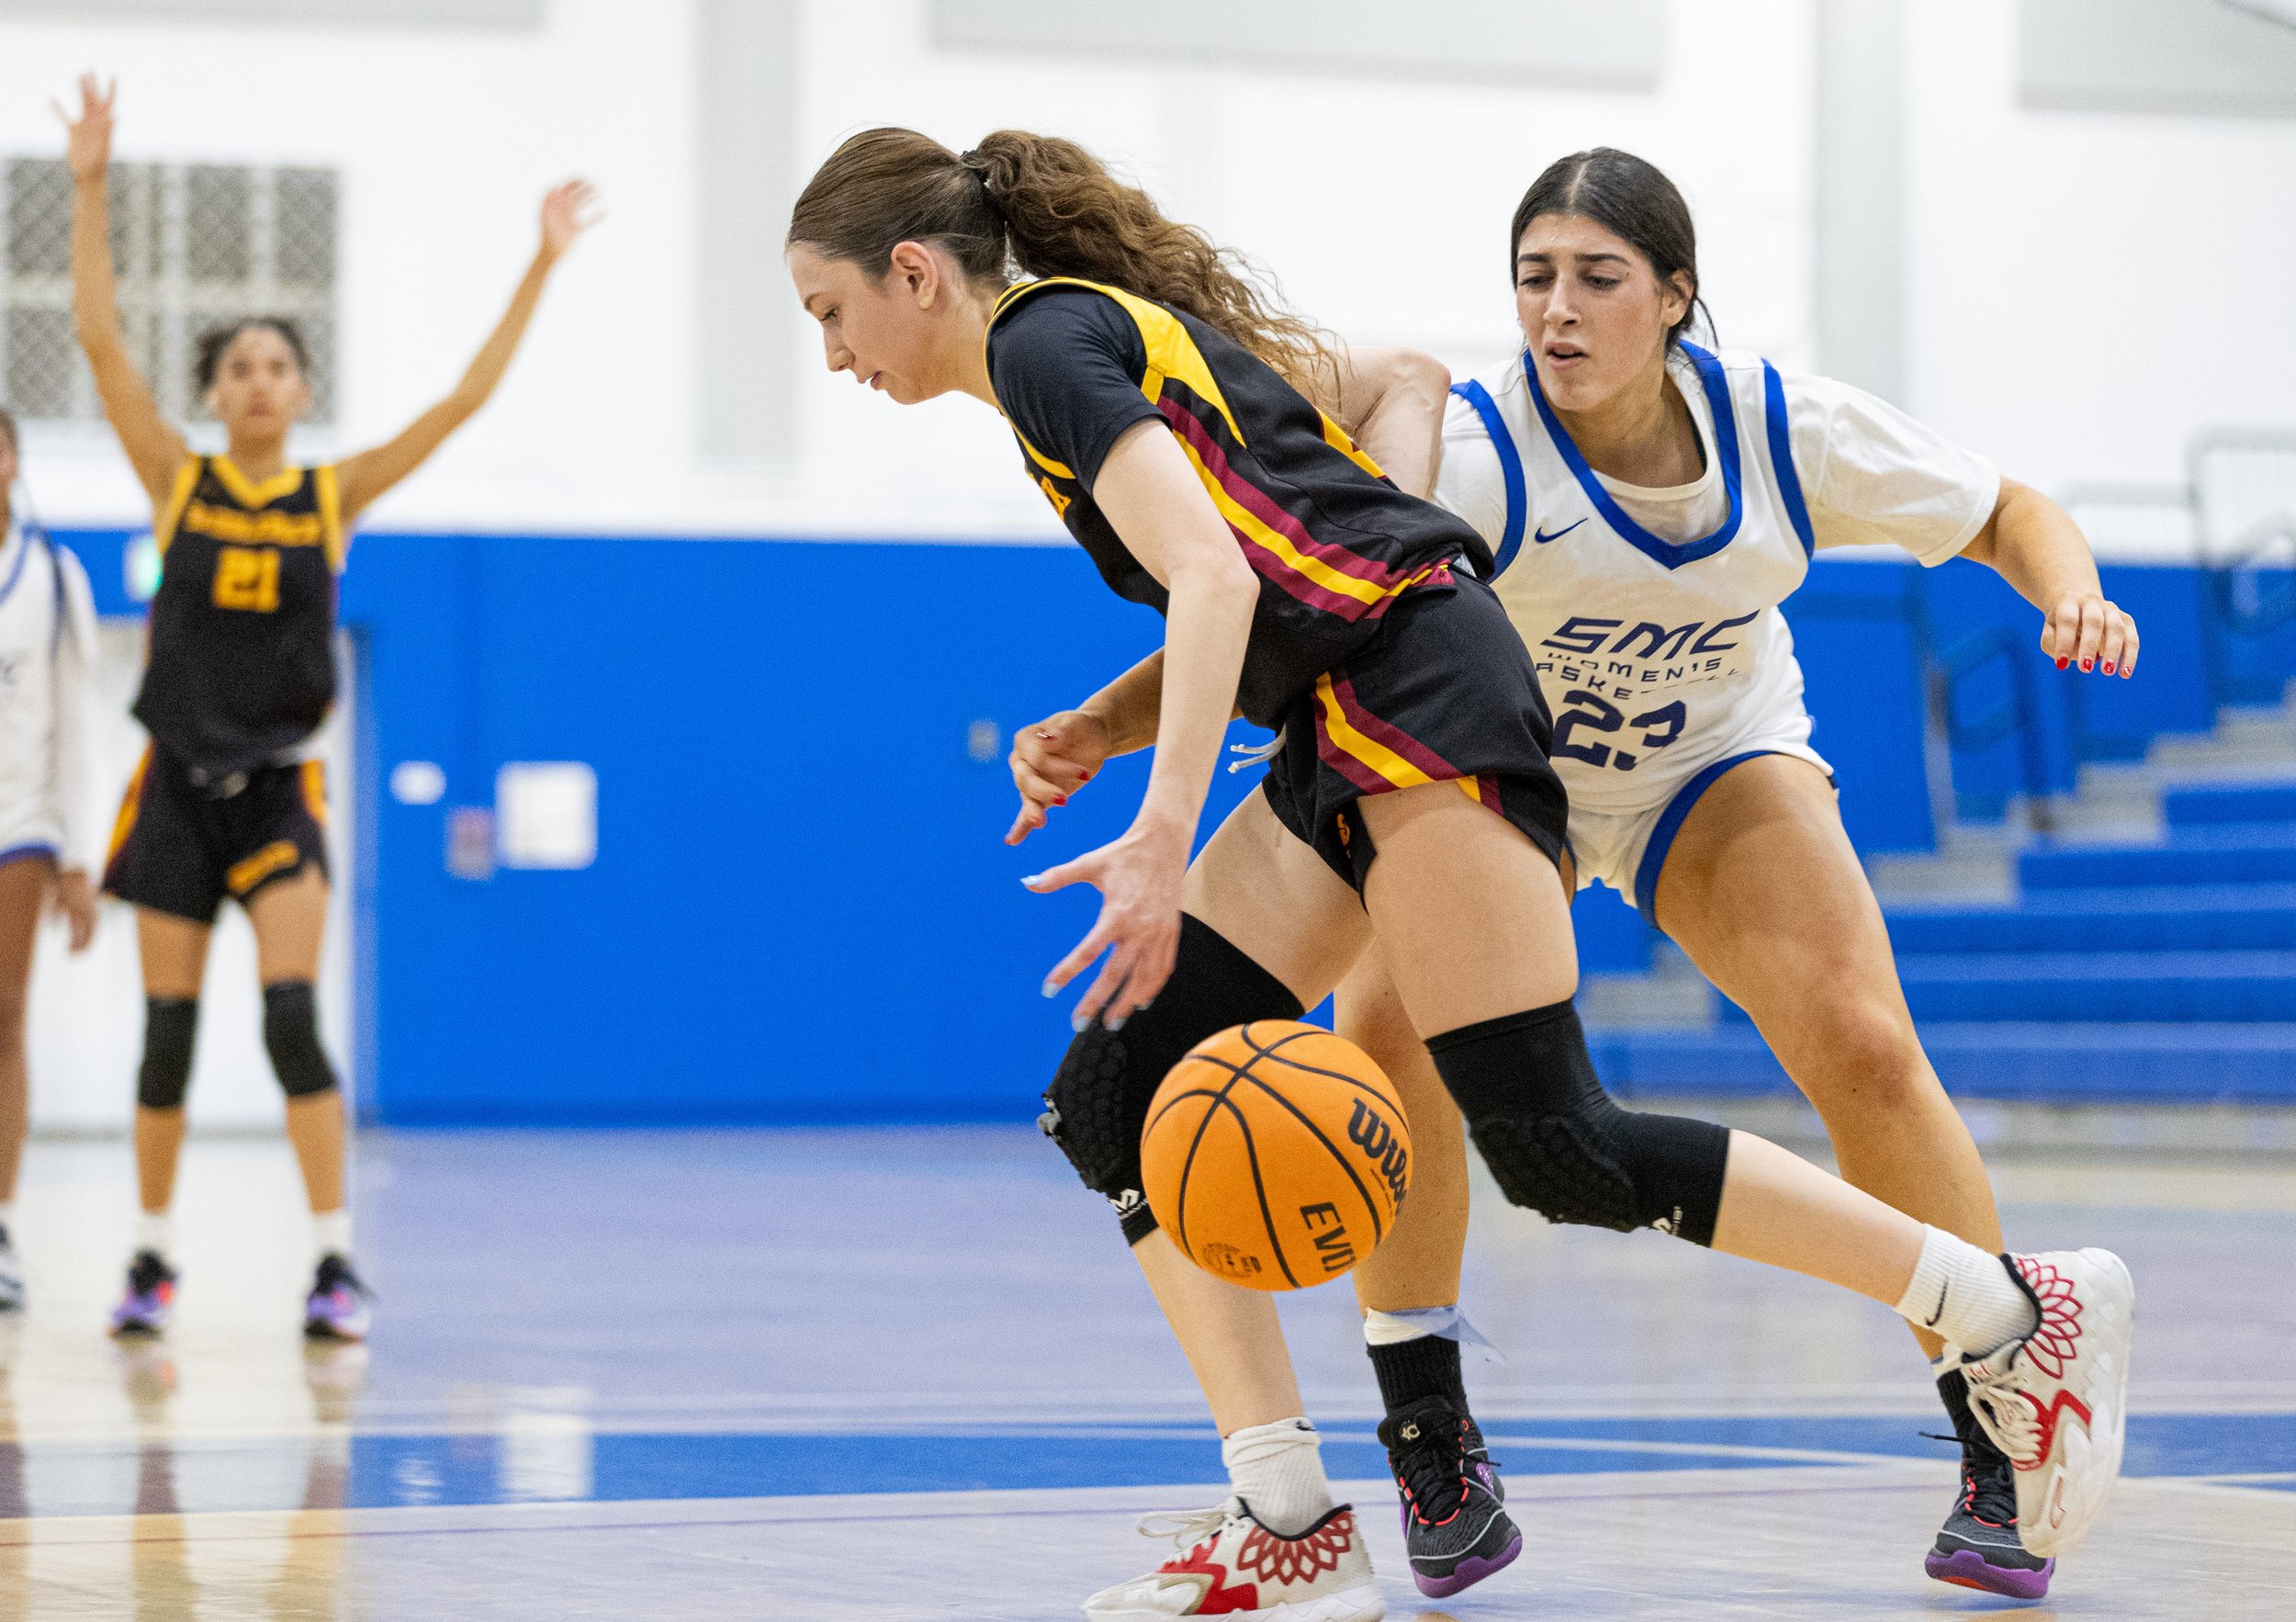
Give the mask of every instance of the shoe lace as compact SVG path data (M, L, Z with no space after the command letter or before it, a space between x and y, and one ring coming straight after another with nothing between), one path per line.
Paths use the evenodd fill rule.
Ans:
M1419 1439L1403 1448L1390 1452L1390 1466L1419 1519L1431 1525L1447 1520L1464 1505L1468 1495L1465 1420L1454 1417L1442 1424L1422 1422Z
M1168 1539L1180 1550L1185 1551L1215 1538L1234 1512L1230 1505L1199 1510L1154 1512L1140 1516L1136 1528L1142 1536L1157 1539Z
M1969 1514L1992 1526L2014 1526L2019 1519L2013 1468L2005 1458L1994 1453L1967 1447L1962 1463L1963 1505Z
M1985 1380L1972 1375L1967 1383L1970 1405L1982 1412L1990 1423L1987 1428L2003 1452L2012 1460L2032 1459L2039 1454L2041 1437L2039 1422L2032 1404L2025 1398L2015 1367Z

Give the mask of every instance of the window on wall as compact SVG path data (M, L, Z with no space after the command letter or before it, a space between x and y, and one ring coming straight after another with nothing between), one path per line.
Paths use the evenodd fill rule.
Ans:
M294 319L310 348L315 422L332 421L336 394L337 175L329 170L220 165L115 163L109 176L112 252L129 356L151 382L163 413L180 422L201 412L195 374L197 336L217 325L258 313ZM91 377L79 354L72 319L69 255L72 178L60 159L16 159L0 165L0 400L26 421L86 420L101 416Z

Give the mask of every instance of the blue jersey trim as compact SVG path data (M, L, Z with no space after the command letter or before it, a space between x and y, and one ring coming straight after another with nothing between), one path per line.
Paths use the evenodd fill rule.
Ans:
M1786 407L1780 373L1766 359L1763 363L1766 430L1773 477L1795 532L1807 558L1814 558L1814 532L1793 458Z
M1526 484L1519 450L1493 399L1479 380L1470 379L1453 386L1451 392L1467 401L1480 419L1501 461L1506 501L1506 514L1500 546L1496 549L1492 580L1504 573L1521 548L1526 519Z
M1724 524L1705 538L1678 545L1665 541L1635 523L1604 487L1548 405L1527 350L1522 362L1533 398L1549 435L1590 501L1618 535L1669 569L1704 558L1728 546L1739 530L1743 514L1739 447L1734 411L1722 366L1711 353L1685 342L1681 346L1695 366L1713 412L1717 454L1729 505Z
M1655 912L1656 886L1667 857L1684 820L1706 790L1726 772L1749 760L1780 751L1764 749L1731 756L1704 768L1685 783L1660 814L1635 873L1633 900L1643 918L1654 928L1659 927Z
M5 866L19 861L43 858L54 861L61 861L61 852L55 845L43 841L36 841L15 846L0 850L0 866Z
M35 545L34 531L28 526L20 526L18 532L20 543L11 568L5 582L0 584L0 603L5 603L12 595L19 582L24 568L25 561Z

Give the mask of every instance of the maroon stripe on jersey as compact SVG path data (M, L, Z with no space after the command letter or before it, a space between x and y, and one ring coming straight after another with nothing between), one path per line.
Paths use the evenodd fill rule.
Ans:
M1368 766L1334 744L1330 738L1322 706L1319 704L1312 706L1315 718L1317 750L1322 762L1367 793L1391 792L1396 786Z
M1350 678L1334 671L1331 677L1334 693L1347 721L1364 735L1389 749L1435 780L1455 780L1466 775L1416 738L1365 710L1354 692Z

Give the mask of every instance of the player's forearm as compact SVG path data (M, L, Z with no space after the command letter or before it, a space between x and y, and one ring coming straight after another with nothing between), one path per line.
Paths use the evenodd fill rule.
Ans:
M537 252L501 320L460 380L449 401L466 417L475 412L485 403L506 373L533 315L556 258L546 250Z
M91 731L96 712L92 660L83 657L73 631L60 636L52 671L54 700L52 779L62 839L60 865L65 870L97 871L101 865L104 834L96 756Z
M1109 756L1132 753L1154 745L1161 705L1165 652L1160 648L1083 703L1078 709L1099 719L1109 741Z
M122 348L114 270L110 253L107 189L104 175L75 180L70 239L70 261L73 287L73 305L78 339L93 359L99 351Z
M2068 597L2101 594L2101 584L2092 552L2076 523L2057 502L2031 488L2005 479L1992 520L1964 555L1993 569L2031 603L2046 614Z
M1209 552L1175 568L1171 587L1154 764L1139 818L1192 837L1207 796L1233 707L1258 594L1256 578L1232 550Z

